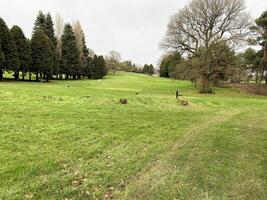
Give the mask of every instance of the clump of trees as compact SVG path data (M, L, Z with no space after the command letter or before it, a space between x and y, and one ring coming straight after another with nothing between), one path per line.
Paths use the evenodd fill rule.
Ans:
M148 75L152 76L155 72L154 66L151 64L149 65L145 64L143 68L143 72L144 74L148 74Z
M160 45L165 49L175 53L165 56L161 64L160 75L164 77L169 77L190 79L194 82L200 82L201 87L200 91L206 93L213 92L212 88L220 83L220 81L228 79L235 71L238 67L240 60L233 50L246 44L251 35L250 27L252 27L253 23L249 15L246 11L244 1L240 0L231 1L225 0L192 0L189 4L172 16L168 26L166 35ZM264 20L256 21L258 31L260 28L262 33ZM184 59L178 57L174 59L177 63L170 61L174 54L179 54L183 55ZM240 69L235 72L241 73Z
M60 14L56 16L56 26L54 23L50 14L50 13L45 14L40 10L35 21L31 40L28 40L19 26L13 26L10 30L2 18L0 18L0 80L2 80L4 72L13 72L15 80L19 80L21 75L24 81L27 73L29 74L29 80L32 80L32 74L36 76L36 81L55 79L80 79L86 77L92 79L100 79L107 74L108 71L103 56L92 55L86 45L84 32L79 21L72 24L74 25L65 24Z
M132 72L135 73L144 73L143 68L145 67L136 64L129 60L122 61L122 57L120 53L116 51L112 50L114 51L110 51L108 55L106 56L105 57L106 64L108 71L112 72L114 74L118 71ZM145 73L146 75L146 72Z
M176 69L176 66L182 62L183 60L182 56L181 56L180 52L176 51L175 51L171 53L163 56L160 64L160 68L159 72L161 77L170 78L175 78L175 76L173 74Z

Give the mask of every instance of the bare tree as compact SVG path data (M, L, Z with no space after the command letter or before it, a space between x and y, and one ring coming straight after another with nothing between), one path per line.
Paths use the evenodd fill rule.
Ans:
M262 50L263 54L261 59L259 63L259 68L257 74L257 78L256 82L257 86L257 93L260 93L261 85L262 80L264 79L265 71L266 69L267 71L267 11L266 11L262 13L262 14L257 20L256 18L255 24L252 28L251 26L252 31L255 33L256 39L254 39L256 44L260 44L262 46ZM266 82L267 84L267 80L266 78Z
M232 45L239 44L245 41L250 32L249 29L252 23L250 17L245 10L245 5L243 0L192 0L190 4L173 16L170 21L166 35L162 43L162 47L173 49L192 54L196 52L199 47L208 47L213 44L217 43L221 41L226 41L227 43Z
M109 71L112 71L113 73L114 74L119 67L120 63L122 58L121 59L121 54L119 52L112 50L114 51L110 51L109 55L105 57L106 63Z
M84 47L83 38L84 36L83 31L81 25L79 21L77 21L73 23L72 26L73 30L75 34L77 46L79 51L80 57L80 63L82 63L83 57L83 51Z
M168 26L166 35L161 44L162 47L168 50L177 50L187 55L194 56L198 56L199 50L201 48L208 49L215 46L220 43L225 43L231 47L237 47L245 43L250 33L249 27L252 25L252 21L249 15L245 10L245 4L243 0L192 0L188 5L173 16L172 16ZM204 87L209 90L209 80L203 80L203 82L207 82L208 87ZM202 79L209 79L209 77L202 76ZM205 67L205 68L210 70L213 66ZM205 70L205 74L209 76L208 72Z
M93 58L94 58L94 57L96 54L92 49L88 49L88 57Z
M61 48L62 46L61 37L63 33L64 29L64 21L60 14L58 12L56 15L55 26L56 26L56 30L57 46L57 50L60 56L61 56Z

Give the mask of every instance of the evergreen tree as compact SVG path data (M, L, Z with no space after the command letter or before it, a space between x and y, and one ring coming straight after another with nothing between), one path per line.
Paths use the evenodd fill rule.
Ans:
M50 13L47 13L45 20L45 32L49 38L52 44L53 58L53 74L57 75L59 72L59 66L58 68L59 62L57 59L59 59L58 55L57 54L57 48L56 50L57 40L55 34L54 26L54 22L53 21Z
M25 72L26 74L29 70L29 69L31 62L31 56L30 45L23 32L20 27L16 26L13 26L11 30L10 30L12 34L13 35L17 50L18 55L20 62L19 70L22 72L23 79L24 81Z
M81 75L81 68L79 58L79 53L74 33L72 28L70 24L66 24L64 30L64 32L62 36L62 49L63 69L63 73L66 74L66 78L68 78L69 75L72 75L74 80L75 79Z
M152 64L148 66L148 70L147 73L152 76L154 74L155 70L153 65Z
M153 76L151 75L153 75L155 70L152 64L150 65L145 64L143 69L143 73L146 74Z
M40 78L42 79L44 74L46 80L48 81L52 74L53 68L53 57L52 44L48 37L42 29L36 29L32 37L31 45L32 53L32 62L33 70L36 74L36 79L38 82L38 74L42 75L41 76Z
M83 32L82 33L82 39L83 47L82 66L83 70L85 70L88 60L89 54L89 49L87 47L85 40L85 36Z
M93 59L92 58L90 67L91 71L91 78L94 79L99 79L103 78L107 73L109 71L107 70L105 61L103 57L104 56L99 56L95 55Z
M41 10L38 14L36 20L34 24L34 27L33 32L35 32L39 29L41 29L46 32L45 29L46 31L46 17Z
M96 59L98 59L97 66L98 64L98 69L100 77L98 78L102 78L107 74L108 70L107 70L105 61L103 56L100 56Z
M183 60L183 59L180 53L178 52L174 52L174 53L167 55L164 57L160 65L160 77L164 77L169 78L171 77L172 72L174 72L176 65L180 64Z
M148 70L148 65L146 63L143 68L143 73L146 74L147 74Z
M5 61L2 68L2 73L3 71L3 70L10 71L18 72L19 66L19 61L18 57L15 43L13 37L8 28L6 24L2 18L0 18L0 39L2 48L2 52L4 55ZM1 73L0 77L1 79L3 75ZM18 73L17 75L16 80L18 79Z
M93 58L89 57L88 56L84 70L84 75L87 76L88 79L92 79L93 77L92 64L93 66Z
M91 78L94 79L99 79L100 76L98 68L98 58L96 54L92 60L91 65L92 74Z
M14 77L17 82L19 79L19 71L20 61L18 55L16 46L14 38L11 32L10 31L10 36L8 46L10 46L6 49L5 54L6 67L5 70L9 71L13 71L14 73Z
M58 45L57 44L57 41L55 35L54 24L50 13L48 13L45 18L45 22L44 27L45 32L51 41L54 46Z

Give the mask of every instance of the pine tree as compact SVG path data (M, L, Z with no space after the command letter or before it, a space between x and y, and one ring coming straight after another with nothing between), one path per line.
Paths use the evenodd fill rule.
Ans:
M87 64L89 55L89 49L88 49L86 44L85 37L84 33L82 33L82 37L83 49L82 60L82 64L83 72Z
M98 58L96 54L92 60L91 65L92 74L91 78L94 79L99 79L100 74L99 76L98 63Z
M31 62L31 56L30 45L23 32L19 26L13 26L11 30L10 30L12 34L13 35L17 50L18 55L20 62L19 70L22 72L22 78L24 81L25 72L26 74L29 70L29 69Z
M45 25L44 23L45 32L55 47L57 45L57 41L55 35L54 24L50 13L48 13L45 18Z
M44 32L46 29L46 16L42 13L44 12L40 11L39 12L37 16L36 20L34 24L33 32L35 32L39 29L42 29Z
M18 72L19 66L19 61L18 57L15 43L13 37L8 28L6 24L2 18L0 18L0 38L2 49L2 51L4 55L5 61L3 65L2 70ZM18 79L18 73L17 75L16 80ZM0 76L1 78L2 76L2 75Z
M95 55L93 59L91 58L90 57L91 61L89 65L90 67L86 69L89 70L87 69L91 70L89 72L91 73L90 76L91 79L100 79L102 78L107 74L108 70L107 70L105 61L103 57L104 56L99 56Z
M92 64L93 66L93 58L89 57L88 56L84 70L84 75L87 76L88 79L92 79L93 77Z
M36 74L36 79L38 82L38 76L39 72L41 76L41 80L44 74L46 80L48 81L52 74L53 70L53 57L52 44L50 40L43 30L41 29L36 29L32 37L31 45L32 53L32 62L33 70Z
M70 24L66 24L64 30L64 32L62 36L62 49L63 69L63 73L66 74L66 78L68 78L69 75L72 75L74 80L75 79L81 75L81 68L79 58L79 52L77 46L76 39L72 28Z
M5 53L6 68L4 68L8 71L13 71L14 73L14 77L17 82L19 79L19 71L20 61L18 55L16 46L14 38L11 32L10 31L10 36L7 51Z
M106 77L106 75L108 71L106 67L106 63L103 56L99 56L98 59L98 67L99 73L101 77L99 78L103 78L105 75Z
M53 74L57 75L59 72L58 66L58 62L57 59L59 59L57 55L56 44L57 46L57 40L55 34L54 26L54 22L53 21L50 13L47 13L45 19L45 24L44 26L45 30L44 30L50 40L52 44L53 58Z

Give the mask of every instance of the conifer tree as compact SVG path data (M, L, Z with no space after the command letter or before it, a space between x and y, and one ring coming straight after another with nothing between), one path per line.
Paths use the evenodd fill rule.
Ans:
M59 73L58 64L59 64L57 59L59 59L57 54L57 50L56 48L57 44L57 40L55 34L54 23L53 21L50 13L47 13L46 17L45 26L45 31L50 40L52 44L52 48L54 59L53 70L53 74L57 75Z
M92 79L93 77L92 64L93 66L93 58L89 57L88 56L84 70L84 74L88 79Z
M101 77L99 78L102 78L107 75L108 69L107 71L106 64L106 63L103 56L99 56L98 59L98 69L100 73L99 73Z
M19 79L19 71L20 61L18 55L16 45L13 36L11 32L9 32L9 43L7 45L6 51L4 51L5 53L5 62L6 60L5 70L10 72L13 71L14 73L14 77L17 82Z
M48 13L45 18L45 25L44 23L45 32L51 41L54 46L56 46L57 42L55 35L54 24L54 22L53 21L50 13Z
M79 52L77 46L76 39L72 28L70 24L66 24L64 30L64 32L62 36L62 51L63 67L63 71L65 75L66 73L66 78L70 77L68 76L70 75L75 79L79 76L81 75L81 70L79 56Z
M3 55L5 61L2 68L2 72L4 72L4 70L9 71L17 71L19 66L19 59L18 59L16 47L12 36L5 22L1 17L0 20L0 38L2 49L4 56ZM0 75L1 79L3 75Z
M53 70L53 57L52 44L50 40L43 30L41 29L36 29L32 37L31 45L32 53L32 62L33 70L36 74L36 78L37 82L39 78L38 75L40 74L42 80L44 74L44 78L48 81L52 74Z
M44 32L46 29L46 17L42 11L39 11L38 15L37 16L36 20L34 24L33 32L37 31L38 29L42 29Z
M24 34L22 30L19 26L13 26L11 30L10 30L12 34L13 35L17 50L19 61L20 59L20 64L19 69L22 73L22 78L24 81L25 73L26 73L30 70L29 69L31 62L31 56L30 45Z

